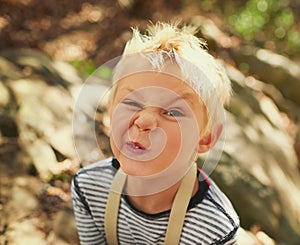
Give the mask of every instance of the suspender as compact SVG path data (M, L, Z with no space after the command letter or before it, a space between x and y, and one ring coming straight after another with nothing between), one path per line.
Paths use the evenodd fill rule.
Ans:
M117 235L117 224L119 205L120 205L121 193L125 184L127 176L121 169L119 169L116 174L113 180L108 197L106 209L105 214L105 233L107 241L109 245L116 245L118 244Z
M191 198L194 187L197 174L197 168L196 163L194 163L182 180L181 184L176 194L172 207L169 219L166 235L165 241L165 245L175 245L179 244L180 239L183 226L186 212Z
M174 245L179 243L184 222L185 216L190 199L192 195L193 190L196 177L197 168L196 163L194 163L182 180L182 181L176 194L172 207L167 228L165 240L165 245ZM106 209L105 214L105 232L107 241L109 245L118 245L117 230L117 224L118 214L121 196L121 193L125 184L127 176L120 168L116 174L113 181L108 197Z

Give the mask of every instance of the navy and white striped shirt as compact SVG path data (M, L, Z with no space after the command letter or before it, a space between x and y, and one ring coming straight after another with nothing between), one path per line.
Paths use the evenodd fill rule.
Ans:
M203 175L199 180L199 191L191 198L185 220L179 244L190 245L200 244L204 245L213 244L236 244L236 235L239 225L239 220L237 215L228 199L220 190L213 181L205 177L203 182ZM78 171L72 182L72 193L74 212L81 244L84 245L102 245L107 244L104 229L104 218L107 199L111 183L117 170L114 166L114 159L110 158L95 163L85 167ZM170 211L154 214L147 214L135 209L130 203L124 194L121 201L119 210L117 231L119 244L163 244L167 228ZM199 172L199 176L204 174Z

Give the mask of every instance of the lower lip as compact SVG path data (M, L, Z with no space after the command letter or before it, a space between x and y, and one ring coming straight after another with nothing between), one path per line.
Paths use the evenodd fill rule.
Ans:
M140 155L145 153L146 151L146 149L138 148L136 148L133 144L129 143L127 143L126 146L126 148L129 152Z

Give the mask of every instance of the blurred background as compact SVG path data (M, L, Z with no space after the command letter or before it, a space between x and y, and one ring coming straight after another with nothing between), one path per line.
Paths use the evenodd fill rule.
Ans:
M72 131L72 119L74 104L79 91L86 78L99 66L121 54L125 43L131 36L131 27L137 26L143 31L150 22L179 20L199 26L198 36L207 41L208 51L223 63L233 84L234 96L227 110L226 144L220 162L211 176L231 199L241 219L240 244L277 244L300 245L300 129L300 2L296 0L202 0L163 0L159 1L139 0L68 0L64 1L14 0L0 0L0 244L79 244L76 232L70 197L70 183L74 174L84 163L79 161L73 144ZM96 129L103 155L91 156L90 160L110 156L104 103L97 109Z

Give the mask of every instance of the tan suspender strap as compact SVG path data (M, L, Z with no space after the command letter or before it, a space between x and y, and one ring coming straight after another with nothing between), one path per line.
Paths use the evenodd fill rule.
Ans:
M189 202L192 196L193 191L197 174L197 167L196 163L194 163L183 179L181 184L176 194L172 207L168 224L165 240L165 245L178 245L180 240L181 235L185 217Z
M166 235L165 241L165 245L174 245L179 244L180 239L185 217L186 213L193 191L197 174L197 166L195 162L189 170L182 180L182 181L174 199L169 219ZM105 214L105 232L107 243L110 245L118 245L117 230L117 226L118 214L121 196L122 191L126 181L127 176L120 168L116 174L112 183L110 191L108 197L106 209Z
M120 169L119 169L116 174L113 180L108 197L105 214L105 221L104 219L105 225L105 234L107 242L110 245L117 245L118 243L117 230L117 226L118 214L121 196L122 191L126 181L127 175Z

